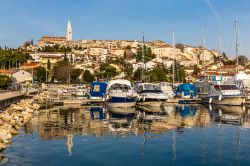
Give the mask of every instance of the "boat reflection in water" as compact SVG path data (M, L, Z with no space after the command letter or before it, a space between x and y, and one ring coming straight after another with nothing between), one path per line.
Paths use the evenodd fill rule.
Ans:
M128 123L132 122L136 124L131 128L130 132L137 134L140 133L140 129L144 126L150 127L150 130L157 132L158 129L162 131L169 129L184 127L200 126L210 122L210 116L208 111L200 106L184 105L182 106L166 105L159 108L157 107L143 107L135 108L133 107L124 109L116 107L91 107L89 108L85 107L74 109L70 109L56 108L47 110L43 110L38 113L38 117L33 119L31 127L37 126L39 132L42 139L55 139L64 138L66 135L63 133L74 133L78 135L83 135L94 134L97 136L107 135L109 131L110 127L110 123L112 124L119 121ZM35 119L39 119L36 122Z
M231 107L219 106L207 108L201 105L170 105L168 104L161 107L151 108L140 107L138 108L128 108L124 109L111 107L85 107L68 109L61 107L45 110L40 110L26 126L26 132L36 132L42 140L65 140L65 143L69 156L74 156L74 149L81 148L73 142L79 140L79 137L91 139L92 137L101 139L103 141L115 141L114 139L118 137L123 138L140 137L140 139L134 139L132 142L138 144L141 151L141 157L145 158L147 152L148 141L161 140L161 137L171 137L171 141L166 142L171 145L172 159L178 159L178 148L185 151L181 146L186 137L196 140L199 147L202 141L202 155L205 155L207 141L209 136L214 137L216 143L221 144L217 137L218 135L217 131L227 125L235 125L240 127L249 128L249 124L248 110L241 107ZM213 127L216 134L210 136L207 129ZM238 141L240 140L240 133L237 137ZM189 144L197 145L193 142L186 145L191 145ZM189 130L189 128L195 128L195 130ZM197 132L196 136L191 132ZM216 123L219 127L214 127ZM203 133L203 137L199 133Z
M91 107L89 111L90 111L90 115L92 120L97 119L101 120L105 119L106 115L105 110L103 107Z
M133 107L127 108L121 109L123 108L113 107L108 108L107 118L108 122L108 127L110 131L112 134L116 134L117 131L117 134L128 134L131 130L133 125L136 120L136 115L135 108ZM124 133L119 133L122 132Z
M214 105L209 105L209 109L211 114L212 114L212 119L213 117L214 121L224 123L240 125L240 126L243 125L243 120L245 115L247 115L247 111L245 107L232 106Z

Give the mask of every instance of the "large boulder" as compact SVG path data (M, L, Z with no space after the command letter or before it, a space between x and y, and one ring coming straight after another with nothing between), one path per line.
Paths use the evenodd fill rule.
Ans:
M10 133L11 129L12 128L6 127L8 128L4 128L7 126L1 126L0 129L1 133L0 131L0 142L6 144L10 143L12 136L11 131Z

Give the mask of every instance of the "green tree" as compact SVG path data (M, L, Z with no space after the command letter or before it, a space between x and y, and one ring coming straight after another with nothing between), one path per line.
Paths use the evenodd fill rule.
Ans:
M105 69L104 76L109 79L117 75L118 73L116 69L116 68L113 67L113 66L109 66Z
M142 49L142 46L139 46L137 49L137 54L134 54L135 58L136 58L137 62L142 62L143 60L143 52L144 50L145 58L145 62L147 62L155 58L156 56L156 55L152 53L152 51L150 47L144 46L144 49Z
M70 77L70 74L72 70L72 67L70 63L67 58L62 59L64 60L59 61L54 65L53 70L53 77L57 79L59 81L65 82L69 81Z
M169 81L166 75L166 72L164 68L159 66L153 69L153 70L149 72L149 78L151 82L160 81L165 82Z
M72 49L71 48L67 46L68 47L64 46L61 46L61 47L57 44L53 46L45 46L41 48L40 48L36 51L43 52L71 52Z
M74 83L78 83L79 81L79 76L82 74L83 70L79 69L72 69L71 72L71 81Z
M127 58L127 54L125 50L123 57L125 60Z
M242 55L240 56L238 56L238 61L239 65L246 66L247 65L249 60L248 59L246 56ZM236 58L236 60L237 60L237 59Z
M133 78L133 79L137 81L142 81L142 71L143 73L144 78L147 77L147 73L145 69L142 69L140 66L139 69L138 67L134 73Z
M30 54L24 53L16 49L13 49L5 47L5 49L4 50L0 50L0 67L1 69L5 69L14 68L12 67L18 68L20 64L21 65L27 62L28 59L31 59L31 56L29 55Z
M95 79L93 75L91 74L89 70L84 70L83 77L83 79L84 81L90 83L88 82L93 82Z
M7 87L11 85L12 82L10 77L5 75L0 75L0 89L7 89Z
M131 78L132 80L133 74L133 65L130 63L126 63L124 66L124 72L126 76L126 78L130 80Z
M195 64L193 74L196 75L197 75L201 73L201 69L196 65Z
M115 68L112 66L110 66L110 62L106 62L108 63L102 63L100 66L100 73L98 75L99 78L105 78L109 79L117 75L118 73L116 69L117 68Z
M34 70L34 76L37 81L41 82L41 83L46 81L46 69L43 67L36 67Z
M225 52L222 53L222 58L227 59L229 58L227 57Z
M225 66L226 65L236 65L236 61L234 60L228 60L223 62Z
M47 61L47 70L51 70L51 63L49 58Z

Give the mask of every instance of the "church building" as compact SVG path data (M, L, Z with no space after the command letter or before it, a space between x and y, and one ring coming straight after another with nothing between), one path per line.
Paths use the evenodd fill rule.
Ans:
M72 41L72 29L70 21L68 21L66 30L66 34L65 37L55 36L42 36L42 37L38 42L38 46L41 47L45 45L52 44L63 44L63 43Z

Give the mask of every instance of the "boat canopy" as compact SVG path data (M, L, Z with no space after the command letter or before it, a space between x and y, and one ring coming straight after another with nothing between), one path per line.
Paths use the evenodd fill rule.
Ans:
M134 89L138 92L162 92L160 87L154 84L150 83L139 83L135 85Z
M106 93L106 89L107 85L105 82L92 82L91 85L90 93L91 97L104 97L105 93Z
M189 95L193 97L196 96L197 96L197 88L192 84L182 84L178 86L176 92L176 93L180 93L184 95L185 96Z
M131 87L131 82L128 80L120 79L116 79L118 80L113 80L109 81L108 85L107 86L107 90L109 90L112 86L116 84L121 85L125 85L129 87Z

